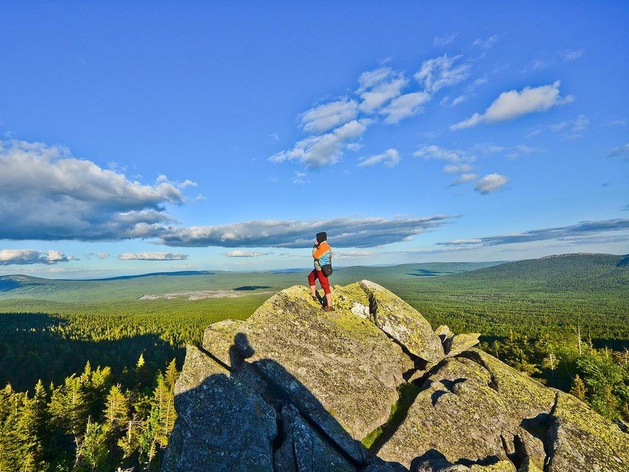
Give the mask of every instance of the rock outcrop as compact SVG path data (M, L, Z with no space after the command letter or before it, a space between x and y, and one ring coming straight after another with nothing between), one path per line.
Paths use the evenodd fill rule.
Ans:
M310 297L308 288L296 286L275 294L246 321L223 321L207 327L201 348L188 347L183 371L176 385L175 404L178 416L163 463L163 472L334 472L429 472L460 471L493 472L629 471L629 435L570 395L548 388L474 347L479 334L454 334L445 326L434 332L423 316L391 292L373 282L365 281L334 289L337 311L327 313Z

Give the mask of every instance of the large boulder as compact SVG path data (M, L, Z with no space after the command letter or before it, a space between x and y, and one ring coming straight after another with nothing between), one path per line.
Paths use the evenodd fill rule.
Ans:
M439 451L448 462L469 465L473 463L481 465L494 460L508 460L510 453L514 452L512 445L517 436L526 444L528 453L537 465L542 466L545 458L543 441L529 432L521 423L528 418L533 418L544 412L550 412L556 396L555 392L534 381L481 351L475 351L467 358L463 357L447 359L431 371L403 421L392 436L379 451L379 455L386 460L399 462L409 468L414 459L433 449Z
M164 459L163 470L182 472L197 471L230 472L237 470L256 472L273 472L273 442L277 435L277 419L275 410L252 389L195 347L188 346L183 371L176 385L175 406L178 416Z
M324 312L305 287L291 287L270 298L246 321L228 320L213 324L205 332L201 348L188 347L183 371L174 389L178 416L163 463L163 472L197 471L300 472L490 472L629 471L629 435L573 397L540 384L474 347L479 335L456 334L441 326L436 334L421 314L379 285L365 281L334 289L336 312Z
M588 406L571 395L559 393L556 404L550 419L545 439L549 452L546 472L560 472L568 470L587 470L593 472L620 472L629 470L629 435L621 430L618 425L608 421L591 410Z
M262 378L298 407L302 415L319 423L326 433L341 443L356 460L363 460L365 454L358 442L387 420L392 406L398 399L397 387L404 382L403 374L414 367L412 360L375 325L339 305L336 312L323 311L320 305L311 300L307 287L296 286L282 291L265 302L246 322L212 324L205 333L203 347L217 356L223 362L230 365L245 362L255 368ZM235 352L241 356L241 362Z

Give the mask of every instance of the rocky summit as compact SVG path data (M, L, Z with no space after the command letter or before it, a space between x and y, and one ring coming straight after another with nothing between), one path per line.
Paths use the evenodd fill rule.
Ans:
M176 384L175 401L178 416L163 463L163 472L395 472L488 471L603 472L629 472L629 435L623 427L604 419L575 397L543 385L476 348L479 334L455 334L443 326L434 331L422 315L394 294L373 282L365 281L334 289L336 312L322 311L320 303L311 299L308 287L295 286L282 291L267 300L247 321L223 321L207 327L201 347L188 346L182 374Z

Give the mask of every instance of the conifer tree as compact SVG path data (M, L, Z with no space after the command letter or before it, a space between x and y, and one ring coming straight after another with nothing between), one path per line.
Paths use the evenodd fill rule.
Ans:
M107 397L105 411L104 413L105 419L110 429L117 430L123 427L128 420L129 408L129 403L127 398L120 389L120 385L113 385L110 389Z
M165 380L166 384L170 391L173 391L176 382L178 378L179 374L176 367L176 359L172 359L172 360L167 367L165 375Z
M78 448L88 420L88 402L81 383L81 378L72 375L64 380L64 384L53 390L49 407L50 412L55 420L56 424L66 433L72 435L76 447Z
M587 391L584 382L578 374L574 378L572 387L570 393L582 401L586 401L586 395Z
M95 471L104 465L108 457L107 436L107 427L95 422L90 419L87 424L85 434L77 453L80 463L86 464L92 472Z

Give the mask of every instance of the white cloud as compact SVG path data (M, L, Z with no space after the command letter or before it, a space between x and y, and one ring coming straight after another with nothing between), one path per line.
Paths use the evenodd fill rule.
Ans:
M436 36L433 41L433 45L436 47L443 47L448 45L454 41L459 35L460 33L456 32L458 33L446 34L442 36Z
M386 115L385 122L391 124L397 123L403 119L417 114L423 111L422 105L430 100L430 94L423 92L415 92L402 95L394 99L385 107L380 110L380 114Z
M292 181L293 185L302 185L308 183L308 182L309 181L304 178L308 175L307 174L303 172L295 172L295 176Z
M276 163L295 160L303 163L309 168L319 168L339 161L349 141L360 137L365 131L371 121L364 119L349 122L327 134L305 138L296 143L294 147L287 151L283 151L269 158L270 161Z
M423 218L339 218L307 222L291 220L261 220L217 226L205 226L182 228L173 228L163 233L160 243L170 246L183 247L264 247L311 248L315 233L326 230L332 247L344 247L365 248L405 241L414 236L433 229L451 221L455 217L446 215L437 215Z
M451 130L456 130L475 126L483 122L491 122L489 123L511 120L530 113L546 111L554 106L571 102L575 99L570 95L561 98L559 89L560 81L557 81L552 84L533 88L527 87L520 91L513 90L501 93L497 99L487 108L483 114L476 113L466 120L450 126Z
M88 253L84 255L85 259L90 260L91 260L94 258L105 259L109 257L110 253L102 252L104 253Z
M458 177L460 178L456 180L449 186L457 186L466 183L472 182L476 180L477 179L477 175L473 173L465 173Z
M383 153L367 157L363 157L359 158L360 162L357 166L362 167L373 166L381 163L387 167L394 167L398 165L401 159L397 150L393 148L390 148Z
M488 194L500 188L508 182L508 178L502 175L495 173L484 176L478 181L475 187L475 190L484 195Z
M569 49L565 50L560 53L564 61L570 61L575 60L579 58L584 54L585 50L581 48L582 49Z
M461 103L465 102L468 99L463 95L461 95L459 96L453 100L451 106L456 106Z
M440 57L424 61L420 69L413 77L423 86L426 91L432 94L445 87L454 85L466 79L469 75L470 66L467 64L455 64L462 56L449 57L446 53Z
M272 253L266 252L247 251L237 250L233 250L235 251L230 251L223 254L227 257L241 258L245 258L258 257L265 256L270 254Z
M562 140L568 140L577 138L582 137L582 133L588 128L590 123L588 119L584 115L580 115L580 116L573 120L569 120L565 121L549 126L552 131L558 132L562 132Z
M468 173L472 171L472 166L468 164L451 164L444 166L443 171L444 173L449 174L461 174Z
M435 145L421 145L413 155L427 160L445 160L453 163L457 163L471 157L467 151L453 149L453 150L448 149Z
M629 120L625 119L621 119L619 120L614 120L610 122L611 125L620 126L626 126L629 124Z
M482 154L491 154L504 153L508 157L512 159L519 157L526 154L532 154L546 151L541 147L535 147L521 144L512 146L502 146L486 143L475 144L471 149L471 152Z
M353 100L347 99L343 99L314 107L302 114L300 120L303 128L306 132L319 134L338 127L356 118L358 113L358 104Z
M359 87L356 92L361 98L360 110L366 113L371 113L373 112L401 94L401 90L409 83L402 73L395 71L388 67L384 67L372 71L364 72L359 78Z
M175 261L184 260L188 259L188 255L184 254L171 253L163 252L145 252L141 253L123 253L118 256L118 259L127 261L132 260L136 261L140 260L145 261Z
M72 257L67 257L63 252L53 250L45 251L40 251L25 249L4 249L0 251L0 265L16 265L39 264L55 264L61 262L67 262L73 259Z
M181 204L185 200L182 189L193 184L189 181L178 183L169 181L163 176L153 185L145 185L128 179L125 175L104 169L90 161L72 157L68 149L60 146L48 146L44 144L14 141L0 144L0 239L23 240L116 240L154 236L162 223L172 221L165 211L164 204Z
M626 154L629 154L629 143L624 145L616 147L608 156L609 157L615 157L622 156ZM624 159L629 159L629 156L624 156Z
M489 50L496 43L499 38L499 36L498 35L494 35L484 40L478 39L477 39L473 42L473 46L478 47L484 50Z

